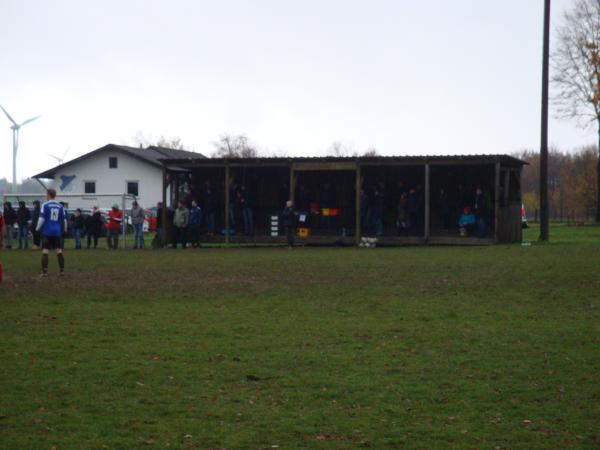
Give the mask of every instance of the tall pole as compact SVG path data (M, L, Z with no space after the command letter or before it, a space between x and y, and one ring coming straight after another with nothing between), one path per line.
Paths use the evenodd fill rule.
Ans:
M12 192L16 194L17 188L17 180L16 171L17 159L18 137L18 128L13 128L13 162L12 185Z
M545 0L544 13L543 61L542 80L542 97L541 120L541 136L540 159L540 220L541 224L540 231L540 241L549 241L549 217L548 194L548 108L549 86L549 57L550 35L550 12L551 0Z

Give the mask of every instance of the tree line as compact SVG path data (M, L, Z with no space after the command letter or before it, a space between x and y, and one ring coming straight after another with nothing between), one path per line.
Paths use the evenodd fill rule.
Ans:
M548 162L548 189L550 218L556 220L591 220L595 217L597 201L597 177L598 151L595 146L589 146L570 152L550 148ZM534 217L539 207L539 188L540 160L539 152L530 150L524 150L514 155L530 164L523 167L522 178L522 195L525 208L530 219Z

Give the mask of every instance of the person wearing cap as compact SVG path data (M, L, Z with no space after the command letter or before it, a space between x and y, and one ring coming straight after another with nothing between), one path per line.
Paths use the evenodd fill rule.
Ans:
M142 249L144 246L143 227L145 219L144 209L140 207L137 201L133 201L132 204L131 214L131 218L134 234L134 245L133 249Z
M114 203L111 209L108 214L108 221L106 225L107 233L107 240L108 248L111 249L117 250L118 248L119 235L121 230L121 226L123 221L123 212L119 209L118 204Z

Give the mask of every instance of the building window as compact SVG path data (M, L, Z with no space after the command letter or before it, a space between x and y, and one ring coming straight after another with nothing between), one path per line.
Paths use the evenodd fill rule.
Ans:
M127 194L132 195L136 197L139 195L138 192L138 182L136 181L128 181L127 184Z
M118 158L113 156L111 157L109 157L109 167L110 169L114 169L118 168Z
M95 194L96 192L96 188L95 181L88 181L84 182L84 193L87 194Z

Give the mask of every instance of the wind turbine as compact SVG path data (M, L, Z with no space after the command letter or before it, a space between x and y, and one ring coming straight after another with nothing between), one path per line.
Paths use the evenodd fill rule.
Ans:
M68 147L62 155L62 157L57 156L49 153L46 154L51 157L57 161L58 165L62 165L66 157L66 156L70 150L70 147Z
M0 107L7 117L13 124L10 128L13 130L13 167L12 188L14 193L16 190L17 177L16 176L16 166L17 156L19 137L19 131L21 127L41 117L42 116L37 116L26 120L20 124L17 123L0 104Z

